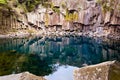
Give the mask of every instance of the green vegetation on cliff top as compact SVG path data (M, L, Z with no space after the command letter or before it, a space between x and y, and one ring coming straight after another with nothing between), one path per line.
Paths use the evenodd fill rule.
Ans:
M5 0L0 0L0 4L6 4L8 2Z
M0 5L2 5L7 4L4 6L7 6L11 8L11 9L15 8L19 10L19 9L23 9L26 13L26 11L29 12L30 12L37 8L38 5L40 4L44 5L43 4L47 1L49 0L0 0Z
M49 0L18 0L18 2L22 5L24 5L28 12L30 12L34 10L36 8L37 8L38 5L41 4L43 5L44 3L45 2Z

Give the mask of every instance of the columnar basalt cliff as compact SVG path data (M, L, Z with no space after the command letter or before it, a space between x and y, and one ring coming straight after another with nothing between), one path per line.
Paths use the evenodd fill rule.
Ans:
M18 30L22 29L26 29L28 27L26 23L26 25L22 22L27 22L27 18L24 13L24 10L22 8L18 8L17 1L16 0L1 0L0 5L0 34L5 32ZM20 4L19 7L22 7ZM4 3L1 2L3 1Z
M72 31L87 32L89 31L97 33L102 33L107 35L110 34L114 34L119 35L120 29L120 1L118 0L74 0L76 1L70 0L48 0L50 1L45 1L43 5L43 3L36 6L36 8L29 12L22 11L20 11L25 9L23 9L17 10L16 8L12 9L14 14L16 10L17 12L15 13L19 13L21 17L16 19L14 19L10 18L11 23L10 23L13 28L15 27L20 29L25 28L26 30L27 26L29 29L31 26L32 30L34 28L38 30L41 30L45 32L51 31L49 32L64 31ZM7 18L4 19L4 22L2 16L1 19L5 24L7 27ZM16 27L12 25L13 22ZM14 7L16 5L12 3ZM17 20L19 25L15 25L17 24ZM20 26L24 26L25 27L20 27ZM0 24L3 25L3 23Z
M109 33L115 33L115 32L119 33L120 29L120 12L119 8L120 6L120 2L119 0L115 1L117 0L110 1L112 0L103 0L105 1L99 0L89 0L91 1L85 0L79 0L75 1L71 0L53 0L46 3L47 6L43 8L43 6L39 6L36 10L32 12L27 15L29 21L27 22L31 24L32 24L39 29L42 29L52 31L52 32L60 30L75 31L91 31L95 32L99 31L104 30L104 32Z

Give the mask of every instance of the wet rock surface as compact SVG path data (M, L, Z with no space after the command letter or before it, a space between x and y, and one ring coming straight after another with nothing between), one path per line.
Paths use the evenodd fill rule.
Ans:
M120 80L120 63L116 61L110 61L102 63L95 65L88 66L75 70L74 73L74 80Z
M5 76L0 76L0 80L47 80L42 77L36 76L28 72L22 72L24 73L14 74L13 74Z

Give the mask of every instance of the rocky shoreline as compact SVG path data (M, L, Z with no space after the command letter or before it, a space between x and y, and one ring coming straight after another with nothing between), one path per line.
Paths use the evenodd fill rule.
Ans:
M38 31L36 30L32 32L26 31L28 30L20 31L20 30L16 32L10 32L7 34L0 34L0 38L23 38L33 36L42 36L40 37L48 36L46 37L53 36L59 36L57 37L61 36L65 37L63 36L69 36L67 37L72 36L83 36L97 38L105 38L117 40L120 40L120 36L116 34L112 34L108 32L104 33L106 32L98 33L100 32L90 32L92 31L84 32L80 32L72 31L74 32L66 31L59 31L53 32L45 31L47 32L42 31Z
M0 34L0 38L21 38L26 37L30 35L28 32L24 31L19 31L15 32L11 32L4 34Z

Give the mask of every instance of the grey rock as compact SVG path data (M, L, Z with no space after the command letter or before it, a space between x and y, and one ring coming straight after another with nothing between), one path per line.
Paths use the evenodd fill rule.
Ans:
M109 61L107 62L102 63L95 65L87 66L82 68L76 69L74 72L74 80L120 80L120 63L116 61Z
M47 80L42 77L34 75L28 72L22 72L24 73L14 74L4 76L0 76L0 80Z

